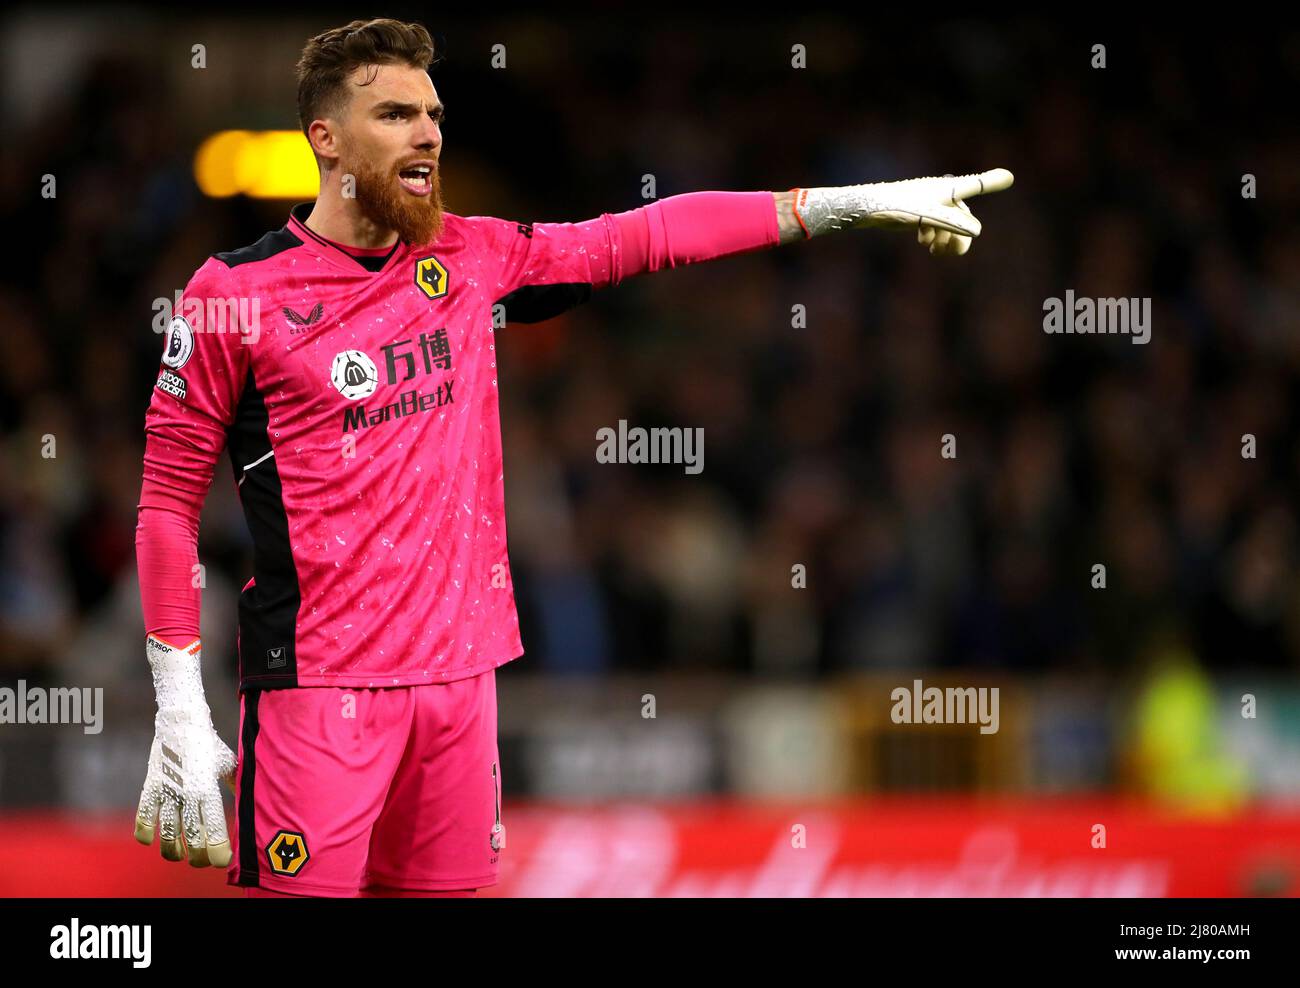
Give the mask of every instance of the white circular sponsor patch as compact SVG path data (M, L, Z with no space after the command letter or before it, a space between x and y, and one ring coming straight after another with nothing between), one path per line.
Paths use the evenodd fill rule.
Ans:
M194 351L194 333L188 322L182 316L174 316L168 327L164 352L162 361L166 366L177 370L184 366Z
M378 377L376 365L365 353L357 350L346 350L336 355L331 366L331 379L333 384L344 397L350 400L358 400L374 393L378 383Z

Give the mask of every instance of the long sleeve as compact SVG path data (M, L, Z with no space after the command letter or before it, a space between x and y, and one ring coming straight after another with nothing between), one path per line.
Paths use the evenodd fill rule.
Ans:
M627 277L778 245L780 232L772 192L703 192L683 193L623 213L609 213L577 223L523 223L491 217L469 217L465 220L491 282L493 298L506 305L508 321L534 322L549 318L589 299L592 290L618 284Z
M769 192L721 192L709 191L684 194L667 198L637 209L612 215L620 228L621 253L620 278L747 252L779 244L779 229L773 195Z
M181 647L199 636L200 591L194 579L195 567L198 561L197 548L199 508L193 500L177 494L147 478L143 483L136 535L137 564L146 632Z
M241 335L245 330L231 314L229 302L239 296L224 264L212 258L191 279L171 320L164 341L159 375L145 419L146 445L136 536L137 562L146 632L182 646L199 635L200 589L194 579L200 509L210 487L214 466L226 443L228 426L233 422L249 364L249 339Z

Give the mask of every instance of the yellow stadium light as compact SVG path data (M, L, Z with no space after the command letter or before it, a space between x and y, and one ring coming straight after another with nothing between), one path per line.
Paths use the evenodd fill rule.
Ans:
M195 155L194 170L196 183L204 194L215 198L242 194L256 198L291 199L310 199L316 196L320 182L315 160L303 135L297 131L224 131L211 136L202 143Z
M211 197L230 197L241 191L235 175L235 165L239 147L253 136L249 131L223 131L208 137L197 150L194 161L194 173L196 182L203 193Z

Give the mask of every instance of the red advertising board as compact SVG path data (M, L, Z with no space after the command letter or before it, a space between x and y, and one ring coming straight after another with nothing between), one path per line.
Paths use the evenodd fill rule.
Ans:
M1300 895L1300 807L1260 807L1222 817L1193 816L1105 798L1024 802L938 798L863 800L808 804L755 804L730 801L592 806L507 804L502 815L508 832L499 885L481 892L486 896L600 896L1093 897ZM43 813L10 815L0 820L0 896L190 896L237 895L217 872L164 862L156 849L134 843L130 815L87 820Z

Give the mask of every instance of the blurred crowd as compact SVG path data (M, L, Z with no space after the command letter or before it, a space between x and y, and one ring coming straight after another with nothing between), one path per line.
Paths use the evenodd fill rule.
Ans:
M1013 190L971 202L986 231L965 258L933 259L910 236L858 231L629 280L552 322L498 330L511 566L527 652L520 671L727 670L807 678L838 670L963 668L1124 672L1156 643L1180 643L1212 669L1294 671L1300 658L1296 496L1300 491L1300 246L1291 227L1300 207L1300 146L1292 112L1275 105L1300 82L1300 35L1199 46L1164 33L1111 39L1051 27L960 24L885 38L845 20L557 26L506 18L490 27L437 25L447 56L432 78L449 110L442 161L448 210L534 221L579 220L641 206L644 176L654 175L657 195L847 184L1007 166L1018 176ZM283 72L261 73L205 111L202 79L177 88L155 46L110 44L59 69L72 77L0 146L0 207L11 244L0 300L0 673L55 679L70 666L146 676L133 547L145 414L161 350L150 303L173 295L210 253L240 246L283 224L290 203L203 199L190 176L192 152L206 132L223 127L295 126L291 60L308 32L328 25L264 22L241 30L280 38ZM212 659L233 668L233 598L251 573L250 544L228 465L222 461L202 521L200 555L208 570L204 633ZM1078 295L1152 298L1152 339L1046 335L1041 324L1045 298ZM618 424L704 429L704 469L596 463L596 431ZM490 45L507 44L507 68L490 68ZM807 45L808 68L791 68L791 44ZM1108 43L1106 68L1092 68L1092 43ZM1256 176L1257 198L1242 197L1245 174Z

